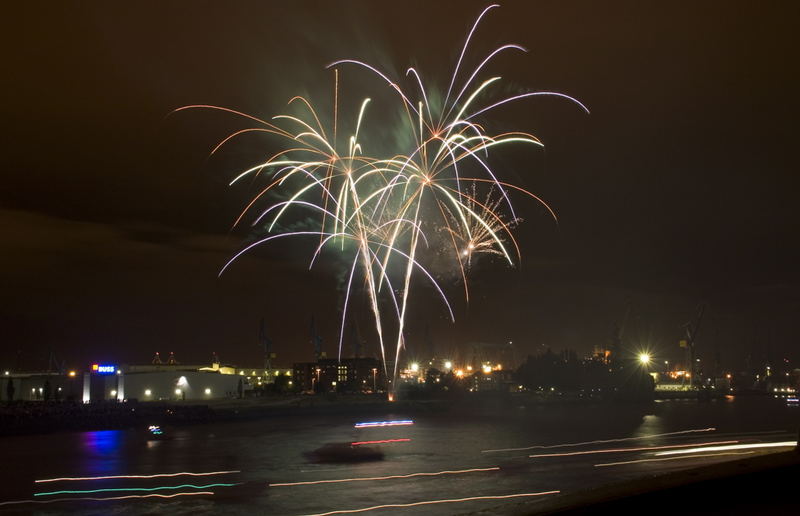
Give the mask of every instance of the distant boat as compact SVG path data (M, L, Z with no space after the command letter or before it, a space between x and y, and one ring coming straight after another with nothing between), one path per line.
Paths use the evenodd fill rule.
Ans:
M361 445L354 445L350 443L329 443L313 451L304 454L310 461L320 463L337 463L360 462L383 460L384 456L383 452L378 449Z
M160 425L149 425L146 430L146 439L149 441L154 441L169 440L173 438L172 434Z

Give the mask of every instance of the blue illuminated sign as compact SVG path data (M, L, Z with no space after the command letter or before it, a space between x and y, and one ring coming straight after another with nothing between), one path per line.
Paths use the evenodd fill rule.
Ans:
M112 365L92 364L92 370L94 373L103 375L114 374L116 373L116 366Z

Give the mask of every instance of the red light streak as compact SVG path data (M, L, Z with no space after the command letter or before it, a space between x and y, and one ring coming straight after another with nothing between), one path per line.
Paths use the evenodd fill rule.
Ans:
M338 483L364 481L371 481L382 480L399 479L428 476L435 476L494 471L498 471L500 467L491 467L487 468L477 468L461 470L449 470L437 472L428 472L414 473L402 475L395 475L379 477L364 477L341 479L296 482L288 483L279 483L269 484L270 487L291 486L311 485L329 483Z
M399 508L448 503L454 503L470 501L485 500L492 500L507 499L525 497L532 497L560 493L559 490L534 493L522 493L507 495L479 496L455 499L447 499L424 501L402 504L387 504L357 509L339 510L315 514L309 516L328 516L338 514L364 512L386 508Z
M606 453L655 450L661 449L684 448L703 446L709 445L732 444L737 443L740 441L719 441L714 442L695 444L671 445L631 448L625 448L596 450L569 452L563 453L545 454L529 455L529 458L556 457Z
M408 438L401 438L399 439L392 439L382 440L366 441L352 442L350 445L355 446L367 444L379 444L399 442L408 442L412 440Z
M184 472L165 474L143 475L122 475L110 476L88 477L67 477L47 479L36 480L33 482L38 483L68 481L98 480L117 479L144 479L170 477L185 476L194 476L198 477L202 476L219 475L225 474L240 473L239 469L230 471L221 471L197 473L189 472Z

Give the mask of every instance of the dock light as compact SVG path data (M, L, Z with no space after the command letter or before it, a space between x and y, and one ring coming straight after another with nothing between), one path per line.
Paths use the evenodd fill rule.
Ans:
M76 375L76 371L69 371L68 376L71 377L75 377Z
M180 395L182 392L180 388L176 388L178 389L175 389L175 393L176 395Z
M647 365L651 362L651 358L649 354L646 353L642 353L638 355L639 362L643 365Z
M414 372L418 372L419 368L419 365L416 363L412 363L411 366L411 370Z
M483 372L486 374L492 373L491 372L492 369L490 365L484 365L483 368Z
M145 396L151 396L151 391L150 389L146 389L144 392Z
M464 371L460 369L455 371L455 374L458 378L462 378L464 375Z
M111 396L114 397L117 395L117 391L115 390L111 390L110 393Z
M450 370L452 367L452 362L450 361L445 361L444 364L445 369Z
M9 371L5 371L4 375L5 374L7 377L10 373Z
M211 393L211 389L209 388L205 388L205 391L204 391L206 395L210 395Z

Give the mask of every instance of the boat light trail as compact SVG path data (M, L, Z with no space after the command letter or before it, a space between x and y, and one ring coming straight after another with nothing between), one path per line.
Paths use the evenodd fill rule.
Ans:
M561 493L557 490L549 491L533 493L522 493L507 495L479 496L455 499L445 499L424 501L402 504L386 504L363 508L343 510L338 510L314 514L308 516L328 516L336 514L340 514L364 512L386 508L399 508L438 504L485 500L496 500L529 497L533 497Z
M594 467L601 467L610 466L631 464L649 462L654 462L675 460L696 458L703 457L711 457L737 455L748 455L756 452L750 451L748 452L730 452L711 454L692 455L688 456L672 457L657 459L644 459L607 463L595 464Z
M726 446L713 446L692 448L687 450L679 450L655 453L655 455L667 455L692 453L710 451L722 451L742 449L755 449L781 447L796 447L798 443L797 441L782 441L784 442L763 443L745 444L741 444ZM707 443L710 444L723 444L721 443Z
M313 481L306 481L286 483L275 483L269 484L269 487L298 486L307 485L312 485L330 483L340 483L364 481L374 481L411 478L416 477L428 477L459 474L483 472L498 471L500 467L491 467L487 468L476 468L461 470L448 470L437 472L424 472L401 475L394 475L378 477L362 477L342 479L323 480Z
M623 452L656 450L663 449L680 448L695 447L699 444L686 444L684 445L670 445L632 448L623 448L581 451L560 453L529 455L529 458L555 457L572 456L593 454ZM702 443L699 445L716 445L737 443L741 441L715 441L717 442Z
M397 439L376 440L370 441L366 441L352 442L351 445L354 446L369 444L382 444L400 442L409 442L412 440L408 438L399 438Z
M238 485L234 483L218 483L199 486L189 484L185 484L176 486L164 486L152 488L106 488L91 490L63 490L59 491L38 493L34 494L34 497L41 496L48 496L60 494L84 494L106 492L139 491L151 491L170 490L186 488L195 489L205 489L213 487L230 487Z
M82 501L107 501L133 499L150 498L173 498L181 496L198 496L203 495L205 496L214 495L213 491L200 491L202 492L179 493L168 495L159 494L137 495L131 495L111 497L82 497L62 498L43 500L21 500L0 502L0 506L31 503L32 504L44 504L61 502Z
M121 475L109 476L87 477L66 477L46 479L36 480L33 482L38 483L69 481L101 480L114 479L144 479L170 477L185 476L207 476L240 473L239 469L238 470L222 471L196 473L192 472L166 473L164 474L142 475Z
M385 421L367 422L357 423L353 426L356 428L383 427L394 426L403 426L412 425L415 423L411 420L399 420L395 421Z
M513 451L521 451L533 449L551 449L565 447L572 447L595 444L600 444L614 442L619 442L669 436L693 433L716 431L716 428L695 429L650 435L636 437L589 441L574 443L551 445L535 445L526 447L514 448L496 449L482 450L481 453L489 453Z

